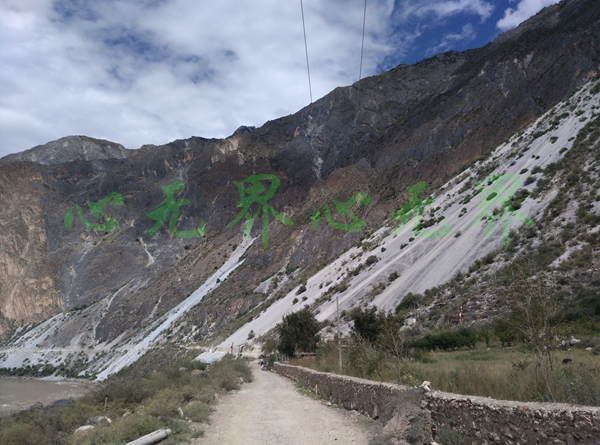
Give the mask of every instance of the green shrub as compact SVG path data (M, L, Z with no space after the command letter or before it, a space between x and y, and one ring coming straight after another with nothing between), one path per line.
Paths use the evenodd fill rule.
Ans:
M351 310L349 314L350 319L353 321L352 333L357 336L358 336L372 344L375 343L382 327L382 319L384 316L375 306L367 309L359 307Z
M600 379L600 368L586 366L580 363L574 363L571 365L558 368L555 372L555 393L562 395L561 399L568 403L591 406L600 406L600 389L597 383Z
M0 442L4 445L38 445L44 443L45 436L42 430L33 429L26 423L13 422L0 428Z
M373 255L371 255L366 259L365 263L368 267L369 266L377 262L378 260L377 256Z
M437 333L430 333L419 339L412 342L411 345L413 347L430 350L440 349L447 350L464 347L474 347L477 341L477 336L475 332L468 328L460 328L456 330L448 330Z
M317 344L320 340L319 332L321 328L319 323L314 316L308 307L299 311L291 313L284 317L281 323L277 325L276 329L279 337L279 349L283 351L292 358L296 352L314 352Z
M165 416L175 416L177 413L177 408L180 407L183 401L180 392L169 387L158 392L151 398L145 402L146 412L152 416L156 417Z
M186 424L180 420L179 407L191 418L205 421L210 409L207 404L214 402L215 388L232 389L238 387L241 377L246 381L251 381L251 371L242 360L224 359L212 366L210 371L200 376L191 375L191 369L205 369L205 365L196 361L187 360L174 362L151 373L139 375L126 371L110 378L96 389L67 406L43 410L22 411L6 418L0 418L0 444L41 445L51 444L62 445L123 444L161 428L170 428L174 434L163 443L172 444L185 442L192 434ZM113 420L111 427L97 427L85 436L73 437L73 432L89 418L98 415L105 415ZM181 366L188 371L180 371Z
M465 445L461 434L457 431L446 428L442 428L438 435L436 439L441 445Z
M536 252L532 256L532 260L534 264L541 268L545 268L557 258L564 253L565 249L564 245L558 241L554 240L540 245Z
M204 403L200 402L194 402L187 405L183 410L185 416L195 422L208 422L210 414L212 411L211 407Z
M137 439L158 429L165 428L165 423L151 416L144 414L135 414L126 417L119 422L114 424L109 427L97 427L91 432L82 437L75 437L71 439L69 443L73 445L120 445Z
M414 294L409 292L409 293L405 295L399 304L395 307L395 313L398 314L403 311L417 309L420 305L423 298L422 295Z
M408 443L413 444L418 444L427 443L431 442L431 434L428 427L426 423L420 420L416 420L411 422L404 434L404 438Z

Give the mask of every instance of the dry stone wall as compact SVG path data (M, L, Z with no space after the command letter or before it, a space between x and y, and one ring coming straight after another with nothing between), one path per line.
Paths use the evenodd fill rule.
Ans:
M600 444L600 408L562 404L513 402L509 401L498 401L490 398L465 396L435 391L426 394L422 404L431 414L434 435L443 429L456 430L462 435L465 445L476 444Z
M564 404L532 403L501 401L483 397L472 397L436 391L428 392L422 388L414 388L319 372L306 368L276 363L274 371L302 383L313 391L334 401L348 409L353 409L387 423L388 430L415 430L416 424L428 430L420 436L439 440L450 432L459 433L465 445L484 444L513 444L600 445L600 408Z
M278 373L295 380L301 383L312 391L341 405L345 408L358 411L373 418L388 421L401 409L417 412L422 410L421 403L424 393L423 389L376 382L351 377L319 372L306 368L278 363L275 363L275 369Z

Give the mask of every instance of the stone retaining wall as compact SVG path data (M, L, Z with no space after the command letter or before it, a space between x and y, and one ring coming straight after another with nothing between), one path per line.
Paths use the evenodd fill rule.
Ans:
M299 382L308 387L312 391L341 405L345 408L358 411L375 419L380 419L386 422L393 418L400 407L421 411L421 403L424 393L424 389L401 386L387 383L382 383L328 373L322 373L306 368L278 363L274 363L276 372Z
M473 444L576 444L600 444L600 408L564 404L530 403L502 401L481 397L471 397L435 391L426 394L422 405L431 413L433 424L432 429L448 428L460 432L466 445Z
M513 444L600 445L600 408L561 404L510 402L481 397L471 397L435 391L427 392L423 389L371 381L328 373L323 373L300 367L276 363L274 371L304 384L313 391L334 401L348 409L354 409L373 418L378 418L385 423L388 430L406 430L411 427L414 434L415 425L425 426L433 439L438 439L452 431L460 433L465 445L484 444Z

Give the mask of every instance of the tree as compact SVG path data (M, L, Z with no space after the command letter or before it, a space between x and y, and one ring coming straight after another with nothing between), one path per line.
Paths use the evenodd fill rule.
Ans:
M376 374L381 376L381 368L382 370L384 356L381 350L372 343L359 335L355 335L352 339L350 352L349 353L349 360L352 367L358 371L361 378L369 378Z
M298 352L315 352L317 344L320 340L320 336L318 333L321 329L320 325L308 307L303 309L290 314L284 317L282 321L276 328L279 335L279 349L284 353L292 357Z
M533 276L526 264L513 265L514 279L507 289L507 302L511 311L509 318L510 324L534 354L543 380L544 388L549 396L552 397L550 378L553 366L554 337L563 312L565 308L564 299L541 273Z
M406 344L405 339L401 331L402 321L392 313L388 313L373 307L369 309L357 308L351 311L350 317L354 322L352 330L352 347L350 351L350 362L364 379L380 373L383 366L391 366L396 372L398 381L402 383L402 376L404 365L403 357L406 353Z
M368 309L364 309L359 307L352 310L349 315L352 321L353 321L352 334L359 337L364 340L369 342L372 345L374 345L380 333L384 321L385 315L382 311L378 311L377 307L372 307Z
M403 323L402 318L395 316L389 311L382 319L383 321L378 340L379 345L383 352L388 358L388 364L395 372L398 383L402 384L404 379L405 371L405 357L407 353L407 348L405 335L402 331L402 327Z
M264 342L262 346L262 350L263 354L268 355L272 354L276 349L277 348L277 344L276 339L268 337Z

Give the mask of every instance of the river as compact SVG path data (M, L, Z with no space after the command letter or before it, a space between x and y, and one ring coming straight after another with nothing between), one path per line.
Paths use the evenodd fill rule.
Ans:
M66 379L44 379L22 378L6 378L0 378L0 417L15 411L28 408L37 402L41 402L46 406L57 400L62 399L76 398L84 394L84 393L95 384L89 381Z

